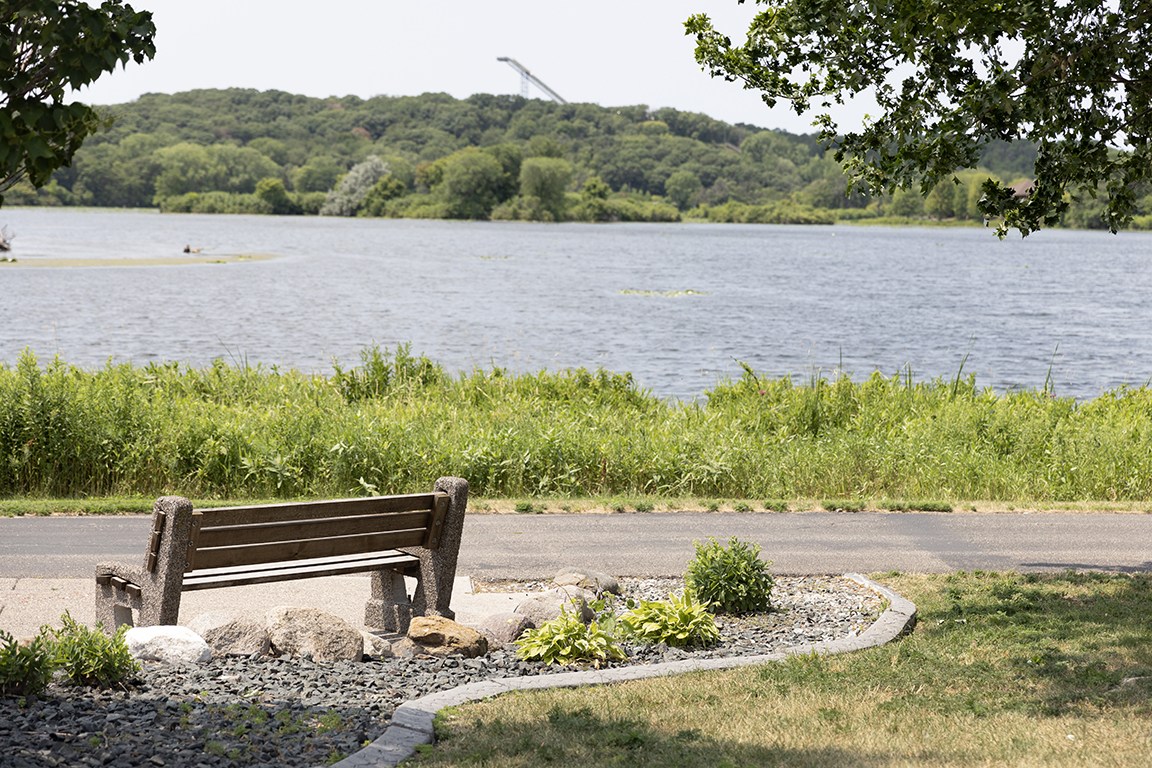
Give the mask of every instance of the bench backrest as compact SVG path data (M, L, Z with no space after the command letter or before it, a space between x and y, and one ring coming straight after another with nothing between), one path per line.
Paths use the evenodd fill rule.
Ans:
M449 501L448 493L436 492L396 496L207 509L194 511L185 571L239 567L352 555L398 548L419 546L434 550L439 548Z

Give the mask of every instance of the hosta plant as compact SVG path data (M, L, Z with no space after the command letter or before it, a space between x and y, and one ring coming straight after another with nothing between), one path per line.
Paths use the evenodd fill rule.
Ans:
M720 636L713 617L708 611L708 604L697 601L691 591L686 591L682 596L670 595L668 601L642 601L618 620L626 635L646 643L662 643L676 647L698 646L703 647L712 645L719 641Z
M768 564L759 559L761 546L740 541L733 536L726 547L710 537L707 543L694 542L697 556L689 563L685 578L688 588L700 602L710 603L714 611L731 614L764 611L770 609L770 596L774 581L767 571Z
M539 660L549 664L560 664L565 665L583 661L597 664L604 661L622 659L626 656L613 637L596 622L585 625L576 614L566 611L558 618L544 623L538 628L526 631L517 642L517 657L526 660Z

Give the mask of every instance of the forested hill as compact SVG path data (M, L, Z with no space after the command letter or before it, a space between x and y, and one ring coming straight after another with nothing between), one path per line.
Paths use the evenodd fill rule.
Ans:
M319 99L277 91L233 89L145 95L136 101L106 108L117 118L113 129L88 139L71 167L59 170L49 188L10 192L7 202L112 206L160 206L167 210L316 213L343 177L365 178L376 194L364 204L364 195L343 213L481 218L674 219L684 215L717 220L833 220L837 217L887 213L965 218L969 213L969 190L980 178L970 172L958 190L949 185L926 210L918 195L875 201L859 195L848 196L840 166L823 152L813 135L796 135L743 124L731 125L700 114L644 106L606 107L480 94L461 100L443 94L397 97ZM1027 175L1034 155L1005 145L988 156L1006 182ZM459 206L461 178L483 176L481 192L463 190L481 201L478 206ZM375 155L381 161L358 175L349 173Z

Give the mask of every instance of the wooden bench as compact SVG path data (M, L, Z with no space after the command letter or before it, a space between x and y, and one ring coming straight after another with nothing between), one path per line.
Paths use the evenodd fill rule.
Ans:
M163 497L156 500L143 568L116 562L102 562L96 565L96 617L110 634L121 624L174 625L178 619L182 592L365 572L371 573L371 595L365 610L365 626L405 633L413 615L431 615L455 618L450 603L469 487L464 479L447 477L437 480L431 493L337 500L194 510L190 501L181 497ZM416 576L417 585L410 599L405 588L404 575Z

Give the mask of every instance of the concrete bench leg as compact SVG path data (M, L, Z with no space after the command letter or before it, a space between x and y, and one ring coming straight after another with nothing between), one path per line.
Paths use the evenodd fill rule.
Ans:
M371 597L366 604L365 613L365 625L369 627L378 627L390 632L407 633L412 615L412 606L406 591L404 574L391 570L373 571L371 577Z
M391 632L406 633L412 616L439 616L454 620L455 614L450 607L469 489L468 483L461 478L443 477L436 481L433 491L448 493L450 500L438 550L431 550L419 547L400 550L420 558L418 584L410 600L406 593L403 576L392 571L379 571L371 573L372 593L365 610L365 625L372 627L380 627Z

